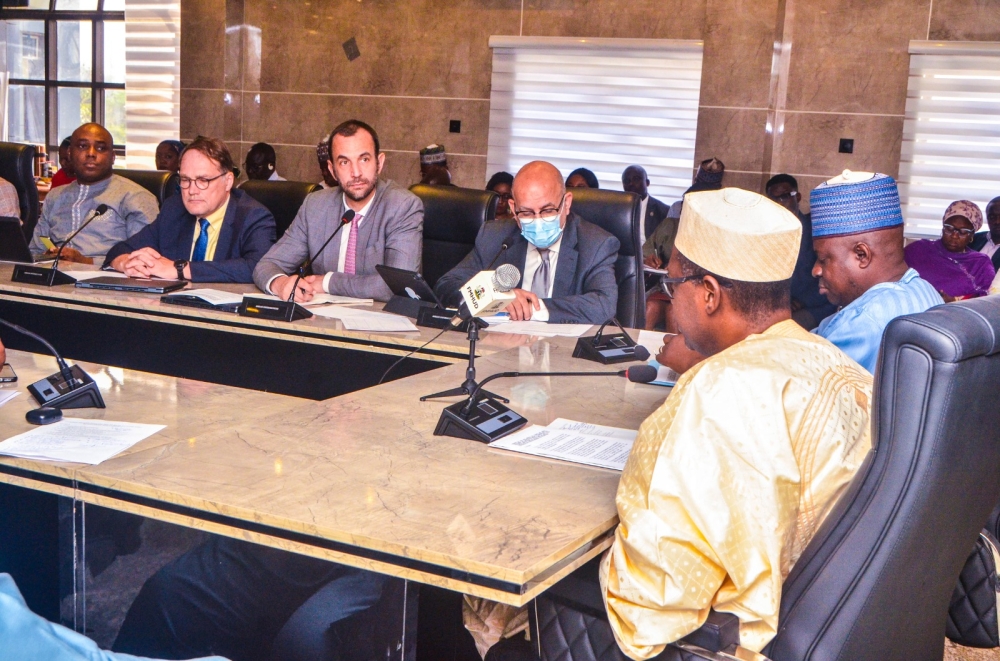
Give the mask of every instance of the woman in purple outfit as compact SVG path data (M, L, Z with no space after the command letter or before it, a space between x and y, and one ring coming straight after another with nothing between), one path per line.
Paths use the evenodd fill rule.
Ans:
M982 296L986 295L996 273L990 258L986 255L969 249L975 233L983 226L982 212L976 204L966 199L951 203L945 212L942 238L937 240L919 240L905 248L905 260L910 267L916 270L923 279L929 282L939 291L946 302Z

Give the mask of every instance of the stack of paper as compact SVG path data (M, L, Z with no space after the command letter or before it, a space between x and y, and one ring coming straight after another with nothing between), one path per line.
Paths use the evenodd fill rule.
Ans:
M213 305L231 305L241 303L244 296L243 294L229 292L208 288L201 288L197 289L184 290L177 293L187 296L193 296Z
M554 337L558 336L573 337L579 337L592 328L591 324L552 324L544 322L530 321L509 321L495 325L491 325L489 329L492 332L529 335L543 337Z
M144 424L85 419L64 418L63 420L10 438L0 444L0 454L24 458L88 464L99 464L163 429L165 425Z
M324 292L314 294L311 300L307 301L295 300L300 305L308 307L333 304L336 305L350 305L369 306L373 304L373 299L363 299L329 294ZM254 293L240 295L244 297L262 298L280 300L278 297L266 294Z
M648 364L657 368L657 377L651 384L670 387L674 386L679 376L675 371L668 367L659 364L655 359L655 357L663 346L663 341L666 333L644 330L640 330L637 343L647 349L651 356Z
M127 278L126 274L115 271L108 271L96 270L92 271L86 270L73 270L68 272L68 274L78 281L83 281L102 277L121 278Z
M560 418L545 426L532 425L491 443L490 447L621 471L624 466L636 437L637 431L568 420Z
M317 316L339 319L343 323L345 330L385 332L399 332L420 331L407 317L394 314L367 310L361 310L345 306L331 305L310 310Z

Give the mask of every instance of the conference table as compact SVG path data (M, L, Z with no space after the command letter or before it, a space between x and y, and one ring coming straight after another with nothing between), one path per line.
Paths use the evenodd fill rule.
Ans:
M458 386L464 380L468 345L463 334L449 332L429 344L420 365L377 387L382 365L434 338L435 329L396 334L348 332L335 320L315 318L287 324L238 318L229 313L167 306L156 297L14 284L5 281L0 269L0 316L59 336L47 338L95 377L108 408L66 411L67 416L167 425L164 429L109 460L94 466L0 457L0 478L9 499L39 494L81 507L96 506L391 575L407 585L424 584L517 606L524 605L609 546L617 520L614 498L619 476L617 472L497 450L476 441L433 435L442 407L458 399L421 402L419 396ZM240 378L194 378L121 364L140 361L129 352L115 353L125 341L136 344L136 355L157 350L147 335L114 339L100 353L116 360L86 363L88 347L74 345L70 338L90 331L58 327L68 314L89 327L109 328L135 321L160 329L156 339L188 329L219 336L215 344L267 341L299 348L305 357L333 356L344 383L317 387L308 395L290 396L267 381L275 376L261 372L242 388L226 383ZM510 407L537 425L559 418L634 429L663 402L668 390L611 376L501 378L490 383L490 391L511 399ZM605 366L571 357L576 338L503 335L486 331L478 349L479 379L501 371L616 372L620 365ZM11 350L8 359L19 374L19 388L56 371L55 361L44 355ZM0 439L30 430L23 413L36 405L26 391L0 408ZM32 538L44 527L19 519L14 506L4 526ZM376 378L341 372L350 359ZM37 566L54 560L43 553L27 559ZM412 658L412 647L403 644L399 658ZM336 397L316 397L323 389L337 391ZM255 363L259 355L243 355L240 360ZM50 503L48 524L57 515Z

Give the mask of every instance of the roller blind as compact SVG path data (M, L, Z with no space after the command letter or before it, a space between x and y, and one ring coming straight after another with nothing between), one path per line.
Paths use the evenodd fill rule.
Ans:
M125 40L126 126L127 130L126 155L128 168L155 169L155 150L160 141L167 139L177 139L179 135L180 84L180 0L125 0Z
M986 202L1000 194L1000 43L910 42L910 68L901 154L899 183L907 237L937 237L941 235L942 216L948 204L959 199L970 199L985 211Z
M630 163L644 166L650 178L650 194L668 203L680 198L692 181L702 65L703 42L685 40L530 38L493 36L490 40L493 62L487 166L487 177L500 169L514 173L527 162L538 159L550 161L566 175L580 166L594 170L602 187L621 191L621 173Z

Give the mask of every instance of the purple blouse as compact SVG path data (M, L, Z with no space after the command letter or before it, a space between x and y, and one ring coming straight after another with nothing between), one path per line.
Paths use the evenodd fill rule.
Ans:
M917 241L905 247L905 262L936 289L950 296L970 298L986 295L996 274L990 258L983 253L967 250L962 253L954 253L947 250L940 239L932 241L928 240Z

